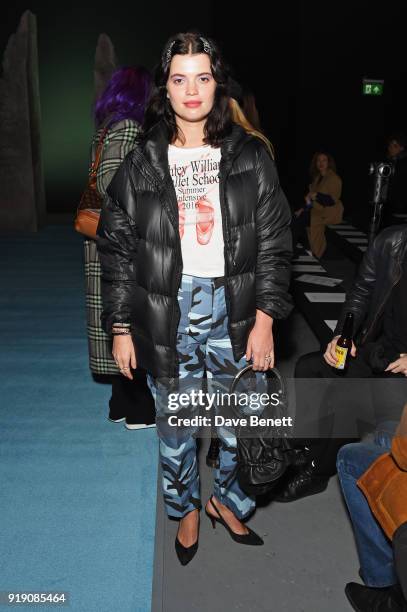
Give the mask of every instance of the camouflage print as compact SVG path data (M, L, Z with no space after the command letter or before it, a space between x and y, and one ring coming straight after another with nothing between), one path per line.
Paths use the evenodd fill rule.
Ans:
M224 286L215 286L214 279L183 275L178 295L181 314L178 330L177 345L179 360L179 385L183 392L201 388L205 369L207 373L208 392L215 391L214 383L218 384L218 377L222 378L222 385L227 381L231 382L237 371L248 364L244 356L238 363L234 359L227 327L227 317ZM198 468L196 454L196 428L176 427L168 427L168 404L158 400L162 382L149 376L148 381L156 401L157 421L157 431L160 438L160 457L162 466L164 499L168 515L179 518L184 516L193 509L201 507ZM214 496L223 503L239 518L244 518L252 512L255 506L254 498L247 496L241 489L236 478L237 452L236 448L237 442L233 431L220 427L217 431L220 442L220 467L215 471ZM191 417L199 413L197 408L190 405L175 414Z

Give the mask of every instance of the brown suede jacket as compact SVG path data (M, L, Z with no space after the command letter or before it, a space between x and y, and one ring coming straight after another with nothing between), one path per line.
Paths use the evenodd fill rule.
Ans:
M406 405L398 428L392 441L391 452L381 455L358 480L357 484L366 497L372 512L386 534L391 540L398 527L407 522L407 405Z

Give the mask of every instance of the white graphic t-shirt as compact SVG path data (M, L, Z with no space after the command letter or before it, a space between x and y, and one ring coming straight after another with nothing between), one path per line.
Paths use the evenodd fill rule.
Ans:
M221 150L207 145L191 148L185 148L169 145L168 156L170 172L177 196L179 212L179 229L181 241L183 264L183 273L200 277L215 277L224 275L224 245L222 227L222 221L219 196L219 166L221 158Z

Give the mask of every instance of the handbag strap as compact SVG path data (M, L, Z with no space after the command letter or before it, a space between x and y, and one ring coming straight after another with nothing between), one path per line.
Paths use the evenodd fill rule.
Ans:
M287 392L285 381L281 374L277 368L272 368L263 373L267 376L271 374L278 380L280 386L279 393L286 398ZM252 363L243 368L237 373L232 382L230 389L230 393L233 393L241 377L247 372L253 368Z
M91 168L89 174L89 185L95 188L96 184L97 172L100 162L102 152L104 144L104 140L106 135L108 131L108 127L105 127L102 132L98 142L95 154L95 158L91 165Z

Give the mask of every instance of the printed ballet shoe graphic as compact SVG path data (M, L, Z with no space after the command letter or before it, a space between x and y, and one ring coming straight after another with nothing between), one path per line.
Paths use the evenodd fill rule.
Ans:
M198 244L207 245L212 237L214 226L214 210L211 202L205 198L199 199L196 204L196 231Z
M185 203L183 202L179 202L178 204L179 218L179 229L180 239L182 240L184 234L185 216L186 218L185 211Z

